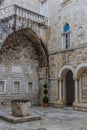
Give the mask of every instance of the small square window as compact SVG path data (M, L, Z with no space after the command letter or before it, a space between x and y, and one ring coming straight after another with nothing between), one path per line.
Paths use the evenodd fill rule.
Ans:
M14 82L14 92L20 92L20 82Z
M28 92L32 92L33 91L32 86L33 86L32 82L28 82Z

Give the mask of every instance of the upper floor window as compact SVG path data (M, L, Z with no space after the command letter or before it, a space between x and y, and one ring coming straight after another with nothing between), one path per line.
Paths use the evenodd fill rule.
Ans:
M68 23L66 23L64 27L64 34L63 47L65 49L69 49L70 47L70 27Z

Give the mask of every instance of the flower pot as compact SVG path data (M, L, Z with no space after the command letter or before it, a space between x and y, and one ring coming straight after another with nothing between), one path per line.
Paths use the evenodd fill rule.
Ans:
M44 103L44 107L48 107L48 103Z

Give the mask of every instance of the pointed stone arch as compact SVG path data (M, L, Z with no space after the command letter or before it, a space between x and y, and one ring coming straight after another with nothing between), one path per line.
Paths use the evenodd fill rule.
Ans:
M46 66L48 63L48 58L47 49L42 41L36 33L30 28L26 28L16 31L8 36L1 48L1 52L3 52L4 48L5 45L6 47L10 40L12 43L12 38L13 40L15 36L15 41L17 36L18 37L20 34L24 36L25 36L28 41L31 42L32 46L35 50L38 57L39 65L42 66Z

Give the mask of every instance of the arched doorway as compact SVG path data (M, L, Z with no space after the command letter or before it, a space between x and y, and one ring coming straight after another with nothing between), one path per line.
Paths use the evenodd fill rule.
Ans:
M72 106L74 101L75 101L75 89L74 85L73 74L71 70L69 70L66 74L66 105L68 106Z

